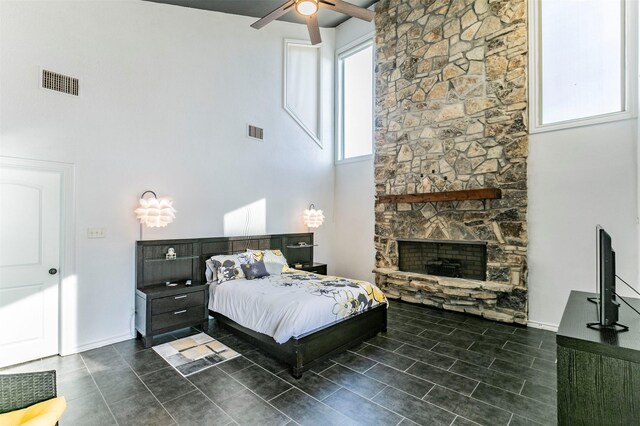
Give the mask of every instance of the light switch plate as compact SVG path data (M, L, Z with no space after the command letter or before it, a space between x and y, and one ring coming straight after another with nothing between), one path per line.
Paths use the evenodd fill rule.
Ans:
M88 228L87 231L87 237L91 239L101 238L105 238L106 236L106 228Z

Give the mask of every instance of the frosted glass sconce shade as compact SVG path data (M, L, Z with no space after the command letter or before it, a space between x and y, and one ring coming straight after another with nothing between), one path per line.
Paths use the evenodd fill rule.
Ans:
M139 201L139 207L134 211L141 224L151 228L158 227L165 227L174 220L176 211L173 206L173 201L167 198L158 198L154 192L150 191L146 191L141 197ZM144 195L148 193L153 194L153 198L144 199Z
M323 223L325 218L322 210L316 210L314 205L312 203L309 208L304 210L303 217L304 222L307 227L312 228L316 228L320 227Z

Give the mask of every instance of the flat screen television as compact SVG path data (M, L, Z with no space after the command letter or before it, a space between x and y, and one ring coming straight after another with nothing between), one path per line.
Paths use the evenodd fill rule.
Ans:
M598 304L598 322L587 324L591 327L616 327L618 320L618 316L619 304L616 299L616 292L615 251L613 250L611 237L599 224L596 228L597 238L597 275L598 297L590 300Z

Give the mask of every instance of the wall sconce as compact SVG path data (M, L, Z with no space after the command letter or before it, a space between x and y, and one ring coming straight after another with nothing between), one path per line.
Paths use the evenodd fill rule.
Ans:
M303 215L303 220L305 224L308 228L316 228L320 227L323 223L325 218L322 210L316 210L314 204L310 204L309 209L305 209Z
M142 225L152 228L157 227L165 227L175 219L175 213L176 211L173 207L173 201L167 198L158 198L154 191L145 191L141 196L139 200L139 207L135 211L136 217L140 222L140 240L142 240ZM152 194L154 198L143 198L147 194Z

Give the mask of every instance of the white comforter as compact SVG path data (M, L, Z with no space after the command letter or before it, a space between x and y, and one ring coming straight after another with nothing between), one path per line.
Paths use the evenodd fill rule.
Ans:
M276 342L284 343L292 337L296 337L356 314L387 301L383 293L375 286L367 282L335 277L330 277L298 271L251 280L239 279L211 285L209 308L231 319L242 326L273 337Z

